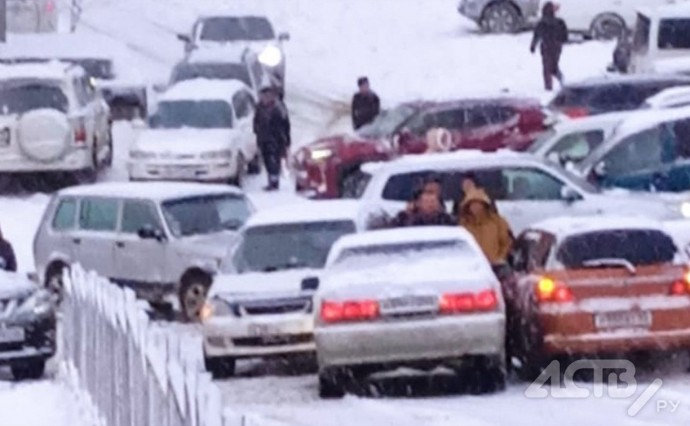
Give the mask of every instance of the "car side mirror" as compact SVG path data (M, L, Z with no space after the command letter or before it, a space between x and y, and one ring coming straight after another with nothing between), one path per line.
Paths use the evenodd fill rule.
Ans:
M191 44L192 42L191 38L189 35L185 34L177 34L177 39L187 44Z
M318 277L307 277L302 280L301 285L301 289L304 291L316 291L319 287L320 281Z
M582 198L580 194L572 188L567 186L563 186L561 190L561 198L568 203L572 203L581 199Z
M552 151L547 155L547 159L555 164L562 164L561 161L561 157L558 152Z
M606 168L606 164L604 161L600 161L594 166L593 171L596 176L600 178L601 178L605 177L607 173Z
M160 229L156 229L150 225L146 225L141 227L138 232L138 236L142 239L154 239L160 242L164 241L165 237L163 233Z
M290 39L290 34L287 32L281 32L278 36L278 40L281 41L289 41Z

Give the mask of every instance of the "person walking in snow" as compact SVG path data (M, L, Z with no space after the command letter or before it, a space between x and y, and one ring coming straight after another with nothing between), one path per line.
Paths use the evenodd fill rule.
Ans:
M360 77L357 82L358 86L358 91L353 97L351 109L353 126L355 130L356 130L367 124L371 123L380 113L380 101L376 93L371 90L368 78L366 77Z
M11 272L16 272L17 268L17 264L15 254L12 245L8 241L4 239L1 228L0 230L0 270L3 270Z
M563 82L563 76L559 64L563 45L568 41L568 30L565 21L556 17L556 5L550 1L545 3L542 9L542 16L535 28L530 48L531 53L536 52L537 45L540 45L540 50L542 58L542 62L544 86L547 91L553 90L553 77L557 77L562 86Z
M261 90L259 103L256 109L253 125L253 129L257 139L257 143L263 158L268 176L268 184L264 189L269 191L278 190L281 173L281 162L286 155L290 144L290 124L287 110L278 97L273 87L266 87Z

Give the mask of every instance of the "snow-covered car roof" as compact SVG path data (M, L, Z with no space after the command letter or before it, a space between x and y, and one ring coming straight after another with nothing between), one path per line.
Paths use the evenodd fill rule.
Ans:
M84 70L80 67L57 61L53 61L46 63L32 63L9 65L0 65L0 80L28 79L49 80L61 80L65 78L66 73L72 72L83 76Z
M0 297L3 298L14 297L18 294L25 294L33 291L37 289L37 287L26 275L18 273L0 270Z
M564 89L594 87L601 85L645 83L651 83L669 81L687 81L690 85L690 76L684 76L676 74L664 74L660 73L654 74L648 74L607 75L589 78L576 82L567 84Z
M87 196L98 197L131 198L135 198L155 200L159 201L204 195L232 194L239 195L243 195L242 191L236 188L226 185L174 182L106 182L87 185L77 186L64 189L58 192L58 196L68 196L83 197Z
M658 18L662 19L667 18L686 18L690 19L690 3L684 2L680 2L676 4L669 4L651 8L652 7L642 7L637 9L638 12L650 18Z
M572 236L587 233L614 230L657 230L661 232L667 233L667 229L663 223L643 216L623 215L598 215L596 216L566 217L560 217L548 219L531 225L526 232L530 230L537 230L546 232L553 235L559 240Z
M221 99L230 101L237 92L243 90L250 90L244 83L238 80L192 79L179 82L172 86L161 96L160 101L189 100L214 100Z
M690 102L690 85L686 86L679 86L666 89L648 98L645 103L648 107L656 109L669 107L674 105L674 103L680 101L684 103L686 102Z
M345 221L350 220L356 223L362 212L362 206L358 201L352 200L332 200L314 201L311 200L268 209L260 210L251 217L244 226L248 228L259 226L292 223L303 223L333 221Z
M415 242L449 241L453 240L470 241L474 241L472 236L464 229L460 227L435 226L433 227L412 227L369 231L357 234L351 234L341 237L334 245L331 250L331 254L350 248L377 245L390 245Z
M229 44L223 44L201 47L196 49L189 53L186 62L191 63L242 63L247 55L251 55L251 51L245 45Z

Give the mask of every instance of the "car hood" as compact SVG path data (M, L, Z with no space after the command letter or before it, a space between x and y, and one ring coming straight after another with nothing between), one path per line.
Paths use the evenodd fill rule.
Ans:
M255 299L276 298L288 296L294 296L303 293L301 288L302 280L309 277L319 277L321 269L299 269L261 273L227 274L217 275L209 292L209 297L217 296L229 301L241 299Z
M622 211L637 214L646 215L658 220L668 220L683 219L681 208L683 202L674 194L661 194L655 193L633 192L617 189L604 191L602 194L590 195L590 200L597 202L597 204L603 206L603 213L614 214L619 213Z
M37 286L24 275L10 272L0 271L0 299L12 299L25 297L37 290Z
M233 146L233 131L224 129L192 129L184 128L182 129L150 129L143 132L134 145L134 149L165 154L188 154L195 155L207 151L215 151L229 149Z
M316 141L303 147L304 151L331 150L338 153L343 147L350 145L355 145L359 144L368 146L375 145L377 151L383 153L388 152L393 148L386 138L368 138L353 134L340 134L323 138Z
M188 252L196 255L216 259L224 259L237 240L238 232L228 230L211 234L190 236L181 238L180 241L184 251Z

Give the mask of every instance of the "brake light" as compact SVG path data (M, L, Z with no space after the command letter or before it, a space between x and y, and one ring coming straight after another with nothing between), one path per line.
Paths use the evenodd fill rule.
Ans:
M588 109L583 107L572 107L568 108L564 108L562 112L567 116L571 118L579 118L586 117L590 114Z
M685 272L683 279L676 280L671 286L670 291L670 295L686 295L690 294L690 272Z
M475 294L471 293L466 293L446 294L442 295L439 301L439 311L444 314L468 313L482 311L494 311L498 306L498 299L494 290L486 290Z
M330 323L341 322L364 321L374 319L379 316L379 305L377 301L373 300L355 300L353 301L323 301L321 308L321 317L324 322Z
M74 132L74 140L76 144L85 144L87 140L87 134L85 126L83 120L79 120L77 124L76 128Z
M55 4L54 0L48 0L45 4L45 11L49 13L52 13L55 9Z
M543 277L537 282L536 291L537 298L539 302L551 302L564 303L573 301L574 297L572 291L563 283L559 282L547 277Z

